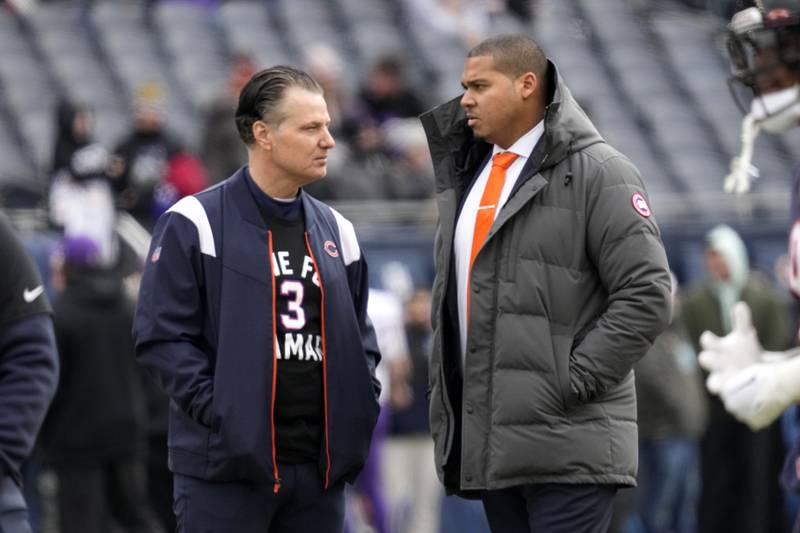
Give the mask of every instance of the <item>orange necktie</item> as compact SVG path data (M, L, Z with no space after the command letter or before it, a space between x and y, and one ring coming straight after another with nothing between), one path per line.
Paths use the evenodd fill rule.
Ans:
M482 246L493 223L497 206L506 176L506 171L518 156L510 152L501 152L493 156L493 164L477 211L472 242L470 264L470 273L476 256Z
M476 255L481 248L494 221L497 206L506 176L506 171L518 156L510 152L503 152L493 155L492 167L477 211L472 242L469 275L469 280ZM467 285L467 315L469 318L470 294L470 281Z

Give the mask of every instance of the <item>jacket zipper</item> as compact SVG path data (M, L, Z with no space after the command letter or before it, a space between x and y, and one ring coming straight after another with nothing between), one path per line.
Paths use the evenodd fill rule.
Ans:
M278 362L277 319L276 280L272 265L273 257L273 245L272 232L268 229L269 257L269 264L272 292L272 323L273 345L273 362L272 385L270 417L271 433L271 447L274 479L273 492L278 493L280 489L281 482L279 474L276 456L275 431L275 421L274 417L275 411L277 368Z
M331 464L329 445L328 410L327 369L327 357L325 327L325 294L322 276L317 264L312 248L310 244L308 232L304 232L307 249L319 280L320 295L320 310L321 322L323 377L323 393L325 440L326 468L324 483L324 487L327 491L329 487Z
M490 368L488 379L488 399L489 407L487 411L487 416L486 449L489 450L489 438L491 433L494 375L494 366L496 346L496 324L500 312L498 308L498 302L499 284L498 280L501 261L501 254L495 254L495 269L493 299L493 307L495 314L494 320L492 320L491 325ZM484 484L488 485L489 462L492 456L487 453L486 458L485 471L483 472Z

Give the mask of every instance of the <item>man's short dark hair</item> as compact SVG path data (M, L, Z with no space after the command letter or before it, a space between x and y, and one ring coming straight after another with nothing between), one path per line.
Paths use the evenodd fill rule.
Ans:
M513 79L527 72L533 72L538 78L542 79L546 73L547 63L546 56L536 41L524 34L507 34L489 38L476 45L468 52L467 57L492 56L495 68L507 76Z
M280 115L280 105L287 90L292 87L298 87L313 92L323 94L323 89L308 73L290 66L278 65L258 72L249 80L241 90L235 116L236 125L241 138L248 146L256 142L251 129L253 124L259 120L275 125L280 124L284 117Z

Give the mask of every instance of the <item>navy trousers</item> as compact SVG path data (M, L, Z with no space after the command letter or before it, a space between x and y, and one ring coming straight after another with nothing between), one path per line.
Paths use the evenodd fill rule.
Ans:
M11 478L0 475L0 533L30 533L31 531L29 523L26 504L20 489Z
M536 484L483 492L482 499L491 530L497 533L604 533L608 531L612 515L614 498L617 490L616 486L601 485Z
M316 464L304 464L278 464L282 482L279 493L274 493L272 484L259 484L248 482L211 482L178 474L174 474L174 510L177 517L177 533L294 533L299 532L342 533L344 526L345 501L343 481L325 491Z

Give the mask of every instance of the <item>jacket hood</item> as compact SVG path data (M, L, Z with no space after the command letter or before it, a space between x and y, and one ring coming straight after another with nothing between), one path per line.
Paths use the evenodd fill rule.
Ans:
M730 278L727 283L731 285L738 293L745 286L749 273L749 261L746 246L737 232L728 226L724 225L719 225L714 228L707 234L706 239L708 248L712 249L723 257L730 273Z
M555 166L571 154L594 144L604 141L583 110L574 98L561 77L554 62L548 59L547 78L549 101L545 111L544 126L545 130L542 139L535 148L532 160L539 161L538 169L542 170ZM454 185L448 181L452 179L451 173L442 166L448 155L455 155L457 167L463 170L470 168L485 157L491 148L490 144L474 138L471 130L468 126L465 112L460 105L461 95L430 110L420 116L428 138L437 178L437 189L447 188Z
M88 112L88 108L79 106L65 100L58 103L56 115L56 126L54 146L54 154L51 171L56 171L67 167L74 152L79 149L88 145L91 139L87 136L81 136L76 134L74 127L74 121L78 114L82 112Z

